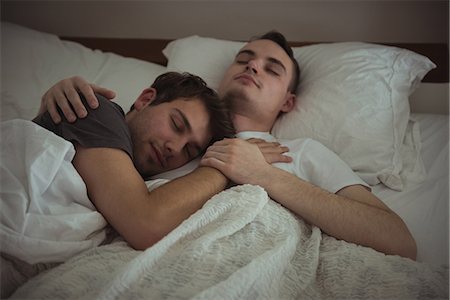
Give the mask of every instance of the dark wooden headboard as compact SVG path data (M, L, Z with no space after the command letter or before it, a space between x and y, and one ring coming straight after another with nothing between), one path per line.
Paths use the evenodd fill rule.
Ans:
M102 38L80 37L62 37L62 39L74 41L93 49L112 52L125 56L137 58L143 60L152 62L163 65L167 65L167 59L162 53L163 48L172 40L166 39L139 39L117 38ZM428 57L438 66L428 73L423 80L423 82L429 82L440 83L449 82L449 49L448 44L440 43L379 43L408 49ZM290 42L291 46L296 47L314 44L318 42Z

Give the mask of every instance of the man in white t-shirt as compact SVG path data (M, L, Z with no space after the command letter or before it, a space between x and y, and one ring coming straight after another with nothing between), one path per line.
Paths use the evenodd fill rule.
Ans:
M414 239L403 221L378 198L370 192L370 188L336 155L319 143L308 139L289 141L279 141L290 148L286 161L293 161L289 164L268 164L257 146L242 139L224 139L210 146L200 162L202 166L217 169L229 179L237 184L248 183L262 186L272 198L311 224L317 226L326 233L339 239L373 248L387 254L399 255L415 259L416 255L416 247ZM299 78L298 64L283 35L277 32L270 32L249 42L239 51L234 60L225 73L218 90L219 95L230 103L233 113L233 123L241 138L254 137L269 140L274 139L269 133L279 114L291 111L294 106ZM56 115L55 103L71 103L78 115L82 117L83 108L76 99L60 99L57 94L68 95L81 86L87 99L95 103L95 99L89 95L94 91L101 93L95 85L89 86L83 79L76 82L66 82L65 86L56 85L44 96L41 107ZM215 184L214 180L206 180L204 190L210 190ZM75 118L73 111L63 109L67 118ZM189 187L185 187L189 193Z

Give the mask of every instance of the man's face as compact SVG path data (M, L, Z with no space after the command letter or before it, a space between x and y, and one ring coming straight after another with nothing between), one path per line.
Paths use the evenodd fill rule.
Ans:
M292 94L288 90L289 85L293 76L293 64L289 57L281 47L275 43L269 40L257 40L248 43L241 49L225 73L218 90L220 96L231 100L233 104L232 107L235 113L242 114L247 110L249 114L257 114L275 120L280 111L290 111L286 107L286 101Z
M209 114L204 104L198 99L186 101L185 99L180 98L170 102L166 102L152 106L147 104L143 107L135 106L136 111L127 118L127 123L130 130L133 146L134 163L137 169L142 176L147 177L180 167L200 154L208 145L212 137L212 134L210 129Z

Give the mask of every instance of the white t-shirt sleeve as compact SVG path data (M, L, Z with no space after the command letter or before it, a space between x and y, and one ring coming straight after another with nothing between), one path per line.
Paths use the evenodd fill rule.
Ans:
M351 169L340 157L320 143L311 139L307 139L299 151L294 154L295 168L296 175L319 187L332 193L335 193L345 187L353 185L361 185L370 188L358 175L354 173Z

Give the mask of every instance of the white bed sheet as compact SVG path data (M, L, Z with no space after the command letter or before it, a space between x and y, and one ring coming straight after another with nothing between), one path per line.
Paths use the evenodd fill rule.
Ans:
M416 240L418 248L418 260L434 264L449 264L449 116L433 114L413 114L412 117L419 122L422 142L422 157L427 175L422 183L408 186L404 191L400 192L392 190L381 184L373 187L373 192L381 199L404 220Z
M117 102L126 110L140 91L149 85L157 76L167 70L163 66L123 57L114 54L91 50L75 43L62 41L55 36L8 23L2 23L2 43L1 47L2 65L1 100L0 121L16 118L32 119L39 108L39 97L45 90L59 79L78 74L100 85L112 88L118 92ZM449 205L448 182L448 115L413 114L413 118L420 122L422 141L422 156L428 176L421 185L409 185L404 192L396 192L381 185L375 186L373 190L381 199L404 219L417 241L419 250L418 260L435 263L448 263L449 240L448 209ZM422 101L426 101L429 93L424 93Z

